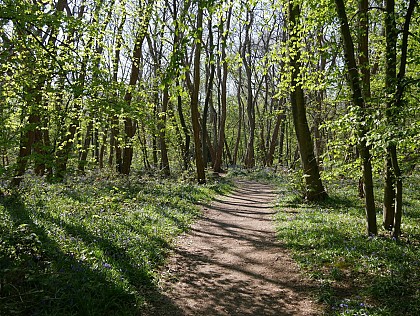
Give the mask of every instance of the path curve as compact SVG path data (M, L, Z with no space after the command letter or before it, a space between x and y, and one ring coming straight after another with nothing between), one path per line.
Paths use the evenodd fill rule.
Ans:
M193 315L319 315L319 310L309 295L315 290L300 276L298 268L287 252L276 239L272 219L275 212L272 207L276 195L272 186L242 180L237 182L238 188L227 196L221 196L205 208L202 218L195 223L189 233L180 237L166 268L161 286L164 294L150 311L152 315L172 316Z

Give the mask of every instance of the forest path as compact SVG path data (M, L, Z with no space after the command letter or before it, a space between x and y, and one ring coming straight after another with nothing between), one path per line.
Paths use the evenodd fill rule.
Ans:
M193 226L190 232L180 237L166 267L161 285L163 295L150 306L149 315L173 316L188 315L255 315L259 316L270 315L320 315L320 310L310 298L310 294L315 290L300 275L298 267L287 252L276 239L272 218L276 211L272 207L276 194L272 186L249 181L237 180L238 189L226 196L220 196L204 209L204 214Z

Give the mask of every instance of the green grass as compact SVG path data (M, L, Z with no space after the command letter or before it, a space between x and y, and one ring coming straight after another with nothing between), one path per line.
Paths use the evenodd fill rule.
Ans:
M292 252L295 258L303 268L319 285L318 299L327 305L327 314L334 315L420 315L420 229L419 225L420 211L420 177L414 175L406 179L404 195L403 235L400 241L392 240L387 232L381 231L377 237L371 238L366 237L365 219L363 201L357 197L357 184L349 180L326 184L331 198L320 204L306 204L295 194L285 178L281 190L278 205L278 213L276 221L278 237ZM378 226L382 220L380 199L382 194L379 184L376 193Z
M203 186L172 180L148 180L132 178L108 178L95 174L86 177L70 179L64 184L49 184L35 178L28 178L20 191L0 196L0 315L138 315L144 305L160 295L156 285L158 268L163 264L174 237L185 231L200 211L196 204L208 202L216 193L222 193L229 189L229 184L217 182Z

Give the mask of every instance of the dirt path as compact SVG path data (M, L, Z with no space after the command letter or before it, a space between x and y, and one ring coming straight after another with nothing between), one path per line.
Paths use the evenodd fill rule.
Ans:
M317 308L308 295L314 289L302 279L296 265L287 253L276 240L272 220L275 211L271 207L276 194L270 186L248 181L238 181L239 188L229 195L215 200L210 207L205 208L203 218L197 222L189 233L180 238L174 254L170 259L161 285L164 294L149 313L153 315L265 315L318 315Z

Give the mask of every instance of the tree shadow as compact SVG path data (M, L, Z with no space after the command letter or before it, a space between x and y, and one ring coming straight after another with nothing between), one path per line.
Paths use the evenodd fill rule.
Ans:
M310 244L303 240L289 240L289 247L297 251L302 261L310 268L310 272L318 278L325 281L320 290L320 299L333 306L362 295L368 295L372 302L393 315L417 315L420 311L420 299L418 289L420 278L413 271L420 269L418 246L405 242L397 242L389 238L381 236L369 238L362 234L354 235L339 225L312 225L323 219L308 218L313 214L323 211L303 208L299 203L292 207L288 204L294 214L305 213L304 217L308 225L298 229L297 233L305 234L312 240L317 240ZM351 199L339 197L340 198L332 198L321 204L321 208L327 208L330 213L348 213L349 209L360 208L360 204ZM290 213L289 208L281 212ZM414 240L419 236L412 236ZM364 213L360 209L360 214Z
M254 188L249 189L239 189L224 198L220 197L210 205L206 205L205 217L193 227L180 245L174 249L168 268L168 278L164 283L165 293L177 304L181 306L185 315L296 315L302 312L301 301L307 299L309 295L317 290L315 286L302 281L294 269L293 262L276 239L275 232L267 228L275 212L266 206L265 197L268 193ZM164 305L156 307L156 315L183 315L167 312ZM257 226L253 225L251 220L257 220ZM305 315L312 315L309 309Z
M33 214L34 210L28 209L18 195L0 199L0 206L8 220L7 225L3 222L1 227L0 272L0 315L141 315L150 302L165 300L165 295L160 293L150 272L144 269L127 254L126 250L116 245L112 239L97 236L80 225L67 223L44 212L41 219ZM55 226L60 227L80 245L90 245L101 250L103 261L81 256L66 248L64 243L60 243L60 238L47 228ZM151 247L168 247L160 238L148 239L153 241ZM118 274L121 280L116 281L114 273ZM168 306L175 311L176 306Z

